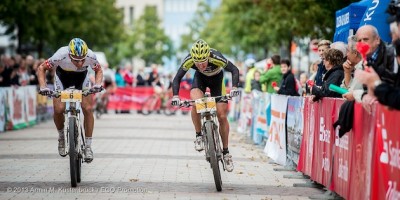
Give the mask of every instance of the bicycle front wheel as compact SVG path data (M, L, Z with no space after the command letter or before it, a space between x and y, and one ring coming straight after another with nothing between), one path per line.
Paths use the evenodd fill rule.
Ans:
M75 187L77 186L78 172L78 162L76 146L77 145L76 142L75 132L77 132L76 122L74 117L69 117L68 140L69 138L69 147L70 167L70 171L71 183L71 187Z
M217 133L214 133L213 124L211 121L206 121L208 122L205 122L206 131L207 143L206 145L208 145L208 153L210 157L210 162L214 177L215 184L217 191L221 191L222 189L222 182L218 159L215 145L214 141L214 137L213 135Z

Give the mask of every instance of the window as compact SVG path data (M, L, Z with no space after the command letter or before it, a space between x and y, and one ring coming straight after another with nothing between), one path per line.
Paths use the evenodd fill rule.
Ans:
M133 25L134 21L134 8L135 7L131 6L129 8L129 24L132 25Z

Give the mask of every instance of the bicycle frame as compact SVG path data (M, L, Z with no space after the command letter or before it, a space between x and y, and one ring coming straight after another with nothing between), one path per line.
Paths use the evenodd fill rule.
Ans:
M66 134L64 134L65 139L66 143L66 148L68 155L69 153L69 147L70 143L69 138L70 131L69 130L69 123L72 118L75 122L77 130L76 130L74 138L75 138L76 150L78 154L78 156L82 157L82 153L85 147L85 139L84 139L82 127L80 117L80 111L79 106L80 108L80 103L78 102L66 102L66 109L64 113L65 117L65 122L64 129ZM79 140L79 135L81 136Z
M215 143L216 152L218 160L221 160L222 162L222 152L220 140L219 129L218 131L219 124L217 120L216 113L216 111L210 111L202 113L201 114L201 119L203 140L207 143L206 132L206 123L208 122L212 124L213 131L214 145ZM210 161L210 157L207 145L205 145L205 153L206 159L209 163Z

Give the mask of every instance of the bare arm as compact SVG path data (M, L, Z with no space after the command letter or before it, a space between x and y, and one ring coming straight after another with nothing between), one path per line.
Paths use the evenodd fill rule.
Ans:
M103 71L101 67L98 67L96 71L95 69L95 85L102 85L103 73Z
M46 70L48 69L44 61L38 68L37 71L38 80L39 84L39 88L43 88L47 87L46 80Z

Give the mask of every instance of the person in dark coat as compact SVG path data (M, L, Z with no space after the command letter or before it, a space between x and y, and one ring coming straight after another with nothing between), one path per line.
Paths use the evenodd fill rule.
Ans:
M260 82L259 82L261 74L257 69L254 73L254 79L251 80L251 90L253 90L262 91L262 87Z
M334 97L338 98L342 97L342 95L336 92L329 90L329 85L332 84L339 86L344 78L344 73L342 65L343 63L343 54L340 50L334 49L328 49L328 50L324 52L324 64L327 70L323 78L323 82L322 87L319 87L315 85L311 87L311 94L314 95L313 101L317 101L323 98L324 97Z
M274 90L279 94L293 96L299 96L299 93L297 92L296 85L296 81L294 76L291 70L291 65L289 60L287 59L282 59L281 62L281 71L283 75L283 79L282 79L279 87L274 87Z

